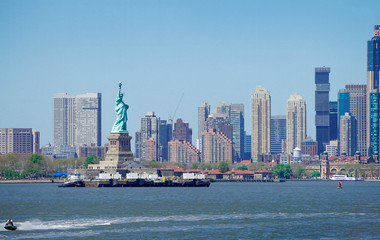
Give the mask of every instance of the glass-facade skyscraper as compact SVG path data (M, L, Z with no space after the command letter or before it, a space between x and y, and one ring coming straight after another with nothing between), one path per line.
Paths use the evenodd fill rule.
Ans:
M329 126L330 132L330 140L336 140L338 139L337 135L338 131L338 105L337 101L330 101L330 122Z
M279 115L275 116L271 116L271 126L270 131L271 137L270 152L273 153L281 153L282 151L282 140L287 138L286 137L286 115Z
M371 39L367 41L367 88L369 91L374 90L374 89L378 91L379 89L379 81L380 75L379 77L380 69L380 25L376 25L374 28L374 35Z
M315 97L315 109L316 113L315 117L316 135L316 140L318 143L318 154L322 153L325 149L325 145L329 144L330 138L330 131L329 127L330 123L330 108L329 95L330 87L329 78L330 68L326 67L319 67L315 69L315 82L316 86Z
M164 120L160 120L159 129L159 160L163 162L168 160L168 142L171 140L172 136L172 125L166 122L168 121Z
M345 89L340 89L338 93L338 140L340 137L340 118L345 115L345 113L350 111L350 109L349 102L350 104L349 98L349 94L347 90Z
M379 104L379 99L380 93L378 92L371 92L370 95L370 105L369 103L370 109L370 113L369 120L370 120L369 124L370 128L369 139L370 139L369 144L369 155L373 155L375 152L379 153L379 123L380 119Z
M372 154L379 149L379 123L380 119L379 112L379 103L380 75L380 25L376 25L374 28L374 35L371 39L367 41L367 125L367 145L369 149L369 154Z
M242 104L231 104L230 115L230 120L232 127L232 138L234 145L234 151L236 160L239 161L243 159L244 153L244 105Z

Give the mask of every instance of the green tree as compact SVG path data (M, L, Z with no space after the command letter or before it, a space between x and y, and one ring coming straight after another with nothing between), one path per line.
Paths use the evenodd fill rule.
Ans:
M284 178L289 179L291 174L291 168L289 164L278 164L272 168L273 175L278 178Z
M1 175L6 178L18 178L20 177L20 173L16 171L12 170L5 170L1 172Z
M240 166L236 169L239 170L248 170L248 167L247 166L243 164L243 165Z
M41 155L35 154L31 154L24 167L24 170L21 175L23 177L33 177L39 174L43 174L42 162L43 158Z
M248 168L249 170L254 171L259 170L265 167L266 163L262 162L254 162L250 164Z
M40 166L43 158L41 155L36 154L32 154L30 157L30 160L32 163L37 165Z
M315 170L315 171L312 172L311 177L315 178L320 177L320 172Z
M151 168L162 168L162 164L160 162L153 160L151 161L146 161L142 162L142 164L147 166Z
M201 165L199 162L193 162L191 165L191 169L199 169Z
M91 155L87 157L85 161L85 168L88 168L88 165L91 164L98 164L101 159L101 158L94 155Z
M299 163L293 163L295 164L291 164L291 170L293 177L294 177L298 179L299 179L303 178L306 174L306 170L304 165Z
M222 161L218 164L218 168L222 174L223 173L229 171L229 166L227 161Z
M185 169L188 167L186 165L182 163L178 163L177 166L181 168Z
M216 169L217 168L215 164L206 163L208 164L204 164L202 169L205 170L209 170Z

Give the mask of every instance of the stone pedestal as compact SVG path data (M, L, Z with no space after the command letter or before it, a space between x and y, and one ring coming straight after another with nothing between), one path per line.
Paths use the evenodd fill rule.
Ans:
M128 132L122 132L112 133L111 131L111 135L107 138L109 141L108 150L106 154L105 160L99 162L99 164L91 164L87 167L90 169L95 169L104 170L108 172L116 172L117 169L120 169L122 164L128 161L133 161L133 154L131 151L131 147L130 142L132 138Z

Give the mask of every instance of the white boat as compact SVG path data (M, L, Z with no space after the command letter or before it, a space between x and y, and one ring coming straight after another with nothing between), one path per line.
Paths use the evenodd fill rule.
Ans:
M67 181L70 182L74 182L83 180L83 178L80 173L76 173L74 172L75 173L71 173L68 178Z
M346 175L335 175L331 177L330 180L341 181L357 181L359 180L355 177L349 177Z
M83 177L80 173L71 173L65 182L61 185L58 187L82 187L84 186Z

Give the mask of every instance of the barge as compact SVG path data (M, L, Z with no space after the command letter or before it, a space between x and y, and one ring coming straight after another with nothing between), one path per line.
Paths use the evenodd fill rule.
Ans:
M186 180L186 181L179 179L160 181L154 181L143 179L130 180L124 179L97 179L93 180L84 180L84 187L210 187L210 181L206 180L201 180L197 179L191 180Z
M181 178L175 177L171 178L165 177L160 177L156 174L150 174L128 173L124 179L122 179L120 174L104 173L100 173L96 179L86 179L80 178L75 181L68 181L58 187L210 187L210 180L206 179L203 174L186 173L185 172Z

